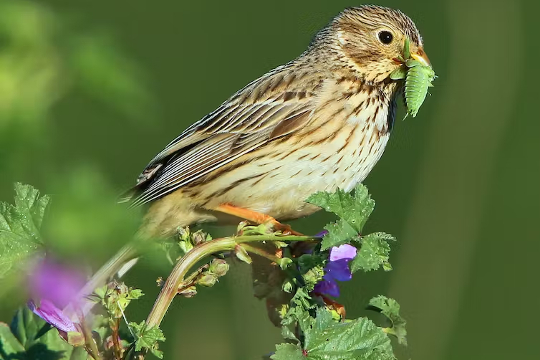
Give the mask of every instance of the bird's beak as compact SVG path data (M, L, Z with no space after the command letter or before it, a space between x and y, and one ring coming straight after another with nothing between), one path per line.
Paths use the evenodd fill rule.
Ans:
M418 48L417 52L416 53L412 53L411 56L413 59L418 61L423 64L422 65L431 67L431 64L429 59L427 55L422 48Z

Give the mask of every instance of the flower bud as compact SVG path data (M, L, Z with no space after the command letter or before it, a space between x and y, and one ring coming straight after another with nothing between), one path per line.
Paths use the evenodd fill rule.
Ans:
M286 257L281 259L278 262L278 264L282 270L284 270L293 262L292 259Z
M188 298L194 297L197 293L195 286L191 286L178 292L178 295Z
M283 283L282 288L282 290L287 293L291 293L293 291L294 287L294 285L291 280L287 280Z
M279 308L278 313L281 319L285 318L286 314L287 314L289 309L289 305L287 304L282 304L280 310Z
M242 235L243 231L243 230L247 225L248 227L248 222L246 221L241 221L237 227L237 234Z
M184 254L188 253L189 251L193 249L194 246L189 242L187 241L180 241L178 244L181 250Z
M213 259L210 265L209 270L209 271L219 277L223 276L227 273L229 269L229 265L225 260L221 259Z
M182 241L186 241L189 240L191 234L188 226L184 227L178 227L177 230L178 235L180 240Z
M202 286L208 287L212 287L218 281L218 277L214 274L207 272L208 273L204 273L198 280L197 283Z
M125 285L125 283L121 282L123 283L117 283L114 288L115 292L119 295L123 295L128 293L129 289L127 285Z
M207 234L205 233L201 230L200 230L192 234L192 243L196 246L207 241Z
M105 350L109 350L113 348L114 346L113 338L112 335L106 338L104 343L103 345L105 349Z

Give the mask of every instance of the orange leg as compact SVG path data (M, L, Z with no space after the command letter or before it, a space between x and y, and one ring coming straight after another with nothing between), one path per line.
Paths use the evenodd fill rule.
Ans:
M280 231L284 234L289 235L293 235L302 236L303 234L293 231L289 225L282 224L272 217L268 215L247 209L238 207L228 204L223 204L218 206L215 210L247 220L253 222L257 224L270 223L274 228L276 230Z

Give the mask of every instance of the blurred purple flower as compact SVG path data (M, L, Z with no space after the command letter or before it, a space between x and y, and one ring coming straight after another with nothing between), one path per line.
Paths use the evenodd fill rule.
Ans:
M339 297L340 294L339 287L336 281L348 281L352 279L352 275L348 265L349 261L353 259L356 255L357 251L355 247L348 244L345 244L340 246L331 248L329 260L324 269L325 274L322 280L315 285L314 292L319 294L332 296L333 297Z
M74 269L70 268L50 259L45 259L34 268L29 278L30 293L32 298L47 299L59 308L63 308L76 299L78 293L85 283L85 278L79 272Z
M72 331L78 331L76 324L64 310L69 304L75 309L79 308L79 303L82 299L79 293L80 289L84 286L85 280L84 276L75 269L69 268L53 260L46 258L34 267L28 279L30 296L32 300L28 301L28 306L33 312L58 329L65 332Z
M59 309L52 302L45 299L42 299L38 307L33 300L28 301L27 305L32 311L44 320L59 330L66 332L74 332L78 331L76 324Z

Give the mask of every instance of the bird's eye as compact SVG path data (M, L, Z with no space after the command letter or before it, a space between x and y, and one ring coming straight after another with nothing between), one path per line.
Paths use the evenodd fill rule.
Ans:
M393 41L393 35L391 32L387 31L382 31L378 33L378 37L380 41L384 44L388 45L389 44Z

